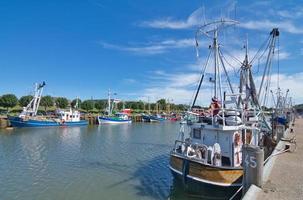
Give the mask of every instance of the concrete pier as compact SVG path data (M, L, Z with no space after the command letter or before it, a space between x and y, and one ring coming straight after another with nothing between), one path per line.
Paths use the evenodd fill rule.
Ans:
M294 133L290 132L287 138L292 138L295 134L297 144L297 148L295 152L288 152L276 155L276 159L267 179L264 183L262 190L254 190L257 191L252 199L257 199L261 200L266 199L270 200L273 199L303 199L303 119L297 119L294 128Z

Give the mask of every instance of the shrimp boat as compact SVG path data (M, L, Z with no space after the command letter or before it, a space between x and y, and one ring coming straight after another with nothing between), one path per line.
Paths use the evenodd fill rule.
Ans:
M214 72L210 80L213 85L213 91L211 101L210 109L202 115L189 111L184 121L181 122L180 132L178 137L170 154L170 160L169 167L175 179L179 179L187 190L194 192L203 192L217 191L212 194L212 198L221 198L225 199L232 196L239 188L242 184L243 169L242 166L242 148L244 144L261 145L262 138L271 132L271 128L265 122L257 96L248 60L247 51L245 60L242 64L241 70L240 87L239 93L235 93L226 68L224 62L224 58L221 50L218 44L218 30L237 23L236 21L230 20L221 20L201 26L196 33L196 46L198 47L197 37L203 34L212 39L212 43L206 63L202 70L202 75L191 108L194 107L202 84L211 54L214 55ZM223 77L221 74L225 75L228 87L230 93L223 91L222 84ZM186 133L189 137L184 137Z
M117 113L113 115L112 113L113 113L114 104L120 102L117 100L113 100L113 103L111 99L111 93L109 89L108 96L108 100L107 115L105 116L98 116L98 123L101 124L127 124L132 123L132 121L129 115L129 112L123 112Z
M52 117L38 116L37 113L39 106L42 94L43 89L45 85L45 81L41 84L36 84L35 87L35 91L33 99L30 102L27 106L23 108L23 111L18 115L20 116L8 116L11 126L16 127L36 127L59 126L79 126L88 125L88 121L80 119L80 112L76 110L72 109L68 110L69 111L63 110L57 110L56 112L56 116Z

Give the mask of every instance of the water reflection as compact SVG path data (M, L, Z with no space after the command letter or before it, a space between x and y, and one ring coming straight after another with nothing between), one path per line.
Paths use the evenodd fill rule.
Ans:
M27 200L34 199L112 199L171 199L175 200L184 199L197 199L186 193L180 185L174 181L168 167L169 153L179 129L179 123L169 123L153 124L135 123L130 125L73 127L66 128L16 129L9 134L4 131L0 130L0 181L0 189L1 199L23 199Z

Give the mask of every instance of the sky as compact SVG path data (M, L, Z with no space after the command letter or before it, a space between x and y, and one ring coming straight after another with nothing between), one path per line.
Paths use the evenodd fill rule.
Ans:
M0 1L0 94L13 93L19 97L31 93L35 82L46 81L44 95L63 96L73 99L77 97L84 99L95 99L106 98L108 89L117 93L118 99L152 101L163 98L171 102L189 104L192 100L200 75L201 70L209 51L208 47L211 43L211 39L204 36L199 37L199 57L196 56L195 35L197 28L206 23L223 18L238 20L239 24L222 30L219 36L219 41L223 51L243 61L245 51L243 47L247 37L249 45L249 57L253 57L265 41L272 29L278 27L280 31L279 42L279 65L277 59L273 61L272 72L272 89L276 90L278 77L280 86L283 92L290 88L290 94L294 99L295 103L303 103L303 95L301 83L303 82L303 70L301 65L303 60L303 2L289 0L259 1L179 0L57 0L41 1L37 0L12 0L8 1ZM205 83L199 96L198 103L206 104L211 96L209 83ZM239 79L237 63L230 59L229 63L234 67L227 67L235 88ZM261 80L263 59L253 64L255 78L257 86ZM211 66L207 72L211 73Z

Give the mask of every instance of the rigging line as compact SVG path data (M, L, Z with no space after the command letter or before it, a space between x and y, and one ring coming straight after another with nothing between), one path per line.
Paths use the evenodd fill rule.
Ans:
M270 44L269 48L270 46L268 53L265 65L265 67L262 78L258 93L258 97L260 97L260 96L263 86L264 79L267 73L268 69L269 68L271 67L271 63L273 55L274 55L275 41L276 41L274 35L270 40Z
M270 44L270 40L268 43L268 44L262 53L258 58L258 69L256 73L255 74L259 72L260 65L261 61L260 61L263 57L265 53L266 53L269 48ZM252 62L251 60L250 65Z
M204 69L202 70L200 76L201 74L201 76L198 87L197 86L195 97L192 104L191 108L195 105L200 89L202 83L204 78L206 69L209 61L210 56L212 52L212 50L210 50L210 51L207 58L206 62L204 66Z
M271 70L271 62L270 60L269 67L267 73L266 77L267 75L267 80L265 94L264 102L264 106L267 105L267 101L268 103L267 98L268 92L270 88L271 82L271 78L270 74Z
M244 63L237 58L231 54L226 51L223 52L226 54L236 61L241 65Z
M278 36L278 82L277 85L279 89L280 86L280 39Z
M254 56L249 64L252 64L253 62L257 57L257 56L262 49L263 49L267 42L269 43L270 40L269 40L271 36L271 33L261 46L257 52ZM268 44L264 51L268 48L269 44Z
M234 66L231 66L233 65L229 63L226 58L223 54L221 51L221 53L222 57L227 64L231 67L232 67L233 71L235 75L235 77L238 77L238 75L240 68L237 72Z
M230 80L226 69L222 58L223 56L221 51L219 48L219 57L224 70L228 83L230 87L231 92L232 90L232 95L234 93L231 83L231 81Z

